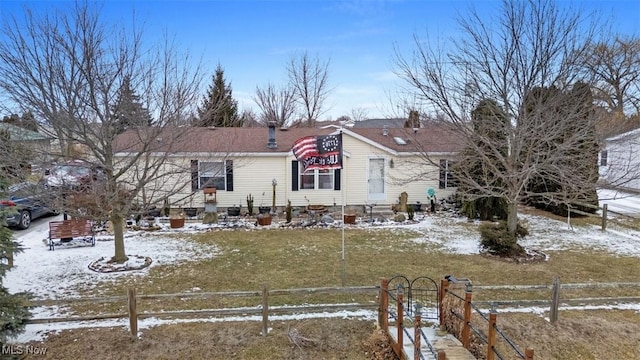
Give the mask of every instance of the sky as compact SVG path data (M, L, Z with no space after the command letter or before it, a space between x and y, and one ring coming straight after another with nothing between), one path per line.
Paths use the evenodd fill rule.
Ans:
M105 21L116 23L129 20L134 10L137 19L144 22L144 35L153 42L164 32L175 37L183 48L202 61L207 79L211 79L217 65L221 65L240 108L258 110L252 98L257 85L261 87L270 82L278 86L286 84L286 65L292 56L305 51L323 61L329 61L329 85L331 90L325 104L326 111L320 119L335 119L342 115L349 115L353 109L364 109L369 118L392 116L395 112L392 100L403 82L393 73L395 48L406 55L413 47L413 36L447 38L458 33L456 19L458 15L466 13L472 4L487 19L499 9L500 1L490 0L473 1L451 0L353 0L349 1L299 0L295 1L279 0L204 0L196 1L106 0L104 4ZM614 31L628 35L640 35L640 0L574 0L574 5L586 11L594 11L604 18L610 20ZM28 1L0 0L0 19L21 12L25 4L32 9L49 9L53 6L70 5L69 1ZM559 1L562 6L570 5L570 1Z

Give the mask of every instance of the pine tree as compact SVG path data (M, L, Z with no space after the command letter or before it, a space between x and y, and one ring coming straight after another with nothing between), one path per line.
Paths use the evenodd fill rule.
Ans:
M24 113L23 114L21 118L21 126L26 129L33 131L38 132L38 124L32 112L28 111Z
M492 186L498 188L502 185L491 169L487 169L487 163L477 156L479 148L486 156L495 158L494 151L500 152L501 156L506 156L508 143L506 131L507 116L495 101L490 99L484 99L478 104L471 114L473 129L475 133L486 137L488 141L478 143L472 148L465 148L460 166L464 168L476 183L480 184L484 187ZM495 218L503 220L507 219L507 204L505 199L497 197L477 197L477 192L466 188L461 183L458 189L466 198L462 205L461 212L471 218L478 217L482 220L491 220ZM489 144L499 144L500 148L492 149ZM490 163L499 163L495 159Z
M595 112L592 93L588 85L581 83L576 83L571 90L561 91L554 87L533 89L526 101L527 112L540 112L532 118L542 122L549 121L570 121L564 132L555 134L554 138L547 139L547 143L557 152L563 143L577 143L571 138L580 133L580 140L572 149L562 150L565 154L563 161L555 166L555 171L549 170L539 173L529 181L527 189L530 194L527 203L538 208L563 216L567 215L568 207L585 212L593 213L597 210L598 200L596 189L596 184L598 177L597 159L598 153L594 116ZM561 171L580 174L581 180L574 183L567 183L559 173Z
M114 113L116 132L120 133L131 127L142 127L152 125L153 121L151 116L147 108L143 106L139 96L135 92L131 85L131 81L130 77L126 77L123 82L118 94L118 98L114 109Z
M198 108L198 121L194 124L195 126L216 127L241 127L243 124L242 118L238 116L237 101L233 100L231 86L224 80L224 71L220 64L216 69L212 84L203 98L202 103Z
M29 309L25 306L25 302L29 299L29 294L25 293L20 293L12 294L4 287L2 282L7 272L9 259L11 256L24 250L19 243L13 240L12 233L6 226L6 217L8 210L4 207L0 207L0 348L6 341L7 337L14 336L22 332L30 315ZM0 177L0 199L4 195L7 184L6 179Z

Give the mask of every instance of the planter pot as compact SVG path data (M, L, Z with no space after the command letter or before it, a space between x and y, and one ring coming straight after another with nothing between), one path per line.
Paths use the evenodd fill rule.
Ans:
M180 228L184 227L185 221L185 219L183 218L171 218L169 219L170 223L170 228Z
M185 208L183 209L186 216L191 217L195 217L197 214L197 208Z
M356 215L354 214L345 214L344 217L344 223L347 224L355 224L356 222Z
M269 214L271 210L271 207L267 206L260 206L259 208L258 206L259 214Z
M257 219L257 221L260 226L264 226L271 225L272 220L271 216L259 216Z
M240 207L229 207L227 210L228 217L229 216L239 216L240 214Z

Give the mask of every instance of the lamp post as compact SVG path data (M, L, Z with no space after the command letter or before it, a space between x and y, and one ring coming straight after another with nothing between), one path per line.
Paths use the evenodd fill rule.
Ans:
M277 181L274 177L272 180L272 213L275 214L276 212L276 191Z

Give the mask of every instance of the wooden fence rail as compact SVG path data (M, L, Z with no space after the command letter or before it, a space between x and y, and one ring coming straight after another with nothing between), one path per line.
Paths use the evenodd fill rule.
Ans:
M37 318L30 319L27 323L35 324L115 319L128 319L131 338L136 339L138 331L138 320L148 318L181 318L231 316L262 315L262 334L267 335L269 316L276 314L287 314L303 312L334 311L372 309L378 309L379 305L374 303L336 304L327 304L271 307L269 301L273 296L286 295L329 294L345 294L366 293L377 294L378 286L307 288L269 290L268 286L264 285L261 291L214 292L202 293L149 294L145 295L138 294L134 288L127 289L127 296L96 297L86 298L35 300L30 301L28 307L41 306L64 305L86 302L99 303L118 302L127 303L127 312L81 316ZM248 307L221 309L182 310L172 311L139 311L138 300L146 300L200 298L219 298L221 297L261 297L261 303L259 307Z
M501 306L506 305L515 307L536 306L549 306L549 316L551 324L558 322L558 313L560 304L573 305L589 305L607 303L632 302L640 302L640 296L619 296L567 298L563 298L561 294L568 290L593 289L624 288L640 288L640 282L600 283L583 283L561 284L559 278L555 277L550 285L474 285L474 290L498 290L531 291L547 290L551 292L547 299L503 300L495 300L475 301L475 305L490 306Z
M458 313L455 309L449 309L450 313L456 318L462 322L461 340L459 339L466 349L471 350L471 332L475 333L478 340L487 346L486 358L489 360L495 359L496 354L501 359L506 358L499 354L496 345L496 334L500 335L515 354L517 358L525 360L534 360L534 349L528 348L523 352L504 334L497 328L497 314L493 308L487 317L479 310L473 300L473 294L471 281L465 280L464 282L465 288L463 297L451 291L450 287L450 283L456 283L455 278L451 277L441 280L441 285L442 303L449 296L463 303L463 314ZM486 337L481 330L472 325L472 310L474 310L479 314L481 319L485 320L487 324ZM445 317L443 312L440 317L440 325L445 326Z

